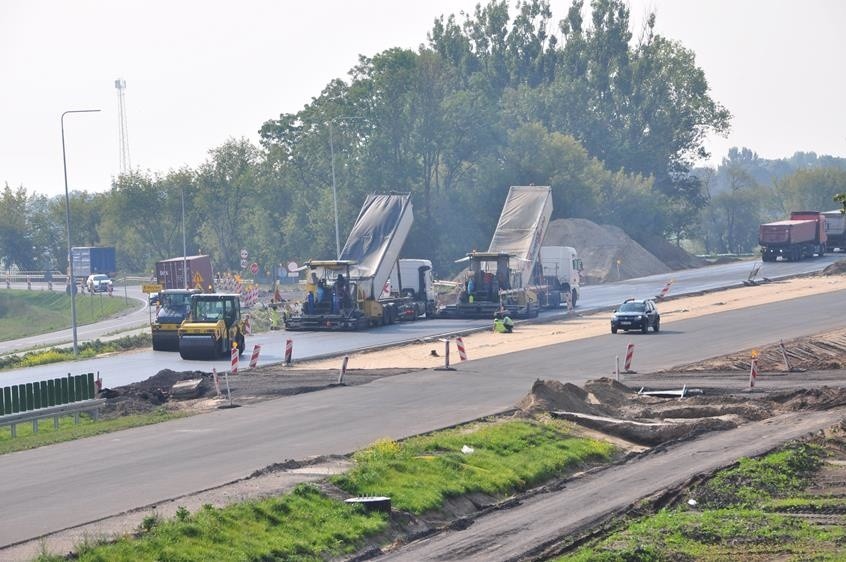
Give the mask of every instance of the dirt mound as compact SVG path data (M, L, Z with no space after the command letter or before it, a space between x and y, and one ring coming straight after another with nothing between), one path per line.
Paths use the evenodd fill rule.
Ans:
M517 403L517 407L527 413L544 412L555 410L564 410L592 414L602 414L601 410L588 403L589 396L587 391L571 383L562 383L556 380L545 380L537 379L533 384L529 393Z
M635 394L633 390L619 382L611 378L603 377L599 379L587 381L584 386L585 390L589 393L589 398L595 398L599 404L616 408L621 407L629 403Z
M690 254L679 246L670 243L661 237L653 235L648 235L639 240L642 246L667 266L674 270L686 269L702 267L708 264L705 260Z
M821 271L821 275L829 276L834 275L839 275L846 274L846 260L840 260L831 264Z
M612 281L669 272L670 268L632 239L619 227L608 225L598 225L586 219L558 219L551 221L544 241L545 245L571 246L576 249L584 264L583 279L586 284Z

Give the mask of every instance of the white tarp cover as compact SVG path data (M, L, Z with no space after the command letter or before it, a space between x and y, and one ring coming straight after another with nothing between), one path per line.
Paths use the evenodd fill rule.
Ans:
M552 212L552 201L551 188L547 186L512 186L509 191L488 251L511 254L519 258L510 267L522 272L524 287L528 284L532 267L536 261Z
M365 201L341 253L340 259L357 262L351 271L351 275L357 278L379 277L375 284L380 288L386 281L410 228L413 217L410 199L412 194L370 194ZM390 262L380 269L386 258ZM382 269L385 275L380 275Z

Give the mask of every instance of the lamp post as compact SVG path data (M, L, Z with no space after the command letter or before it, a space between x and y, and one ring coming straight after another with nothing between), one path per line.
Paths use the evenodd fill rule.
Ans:
M332 121L331 119L329 122L329 139L330 143L331 165L332 184L334 211L335 232L336 246L336 259L340 259L341 251L340 252L339 231L338 211L337 202L336 177L335 173L334 156L333 134Z
M184 186L180 183L181 199L181 210L183 249L183 276L185 289L189 288L188 274L187 269L186 231L185 222L185 213L184 190Z
M63 157L64 181L66 204L66 222L67 246L69 265L69 286L71 298L71 312L73 343L73 350L74 358L78 358L78 347L77 324L75 298L76 286L74 275L72 253L69 191L68 188L66 154L64 127L64 119L65 115L73 113L82 113L99 112L101 109L84 109L82 110L71 110L63 112L60 119Z

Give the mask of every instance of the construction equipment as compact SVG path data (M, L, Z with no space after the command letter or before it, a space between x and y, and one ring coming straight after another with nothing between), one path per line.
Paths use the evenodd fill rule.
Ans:
M300 311L287 317L285 323L287 330L356 330L393 323L412 314L411 310L419 310L417 306L412 307L417 295L430 295L431 275L422 278L430 287L403 293L401 283L399 293L392 291L391 274L413 221L411 194L370 194L365 201L338 260L310 260L300 269L306 271L307 299ZM433 290L431 296L434 303Z
M560 290L554 290L542 280L543 271L538 265L539 254L552 212L552 201L551 188L547 186L512 186L509 191L490 245L487 252L471 252L456 263L468 262L469 270L457 303L438 309L438 316L448 318L492 318L497 311L507 312L512 318L536 317L540 309L560 305L561 301Z
M576 249L568 246L541 246L538 265L541 269L540 277L547 288L547 292L550 296L550 305L554 307L554 301L559 300L565 305L568 293L570 297L570 306L575 307L580 295L581 272L583 268L582 260L578 256ZM556 294L560 295L558 299L554 298Z
M191 295L189 316L182 322L178 330L180 356L184 359L213 359L224 356L228 356L232 347L236 345L240 356L245 350L245 321L241 316L239 294L216 294L195 294Z
M156 314L151 323L152 343L153 350L160 351L179 351L179 327L188 315L190 308L191 295L201 292L197 290L175 289L166 289L158 293L158 308Z

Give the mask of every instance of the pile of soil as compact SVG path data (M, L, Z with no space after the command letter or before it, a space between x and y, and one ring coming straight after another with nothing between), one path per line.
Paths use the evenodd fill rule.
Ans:
M826 267L821 273L821 275L828 276L837 275L841 275L846 273L846 260L840 260L833 263Z
M584 265L583 280L585 284L594 284L669 272L670 268L642 246L633 240L619 227L608 225L599 225L586 219L555 219L550 224L543 244L553 246L570 246L576 249Z

